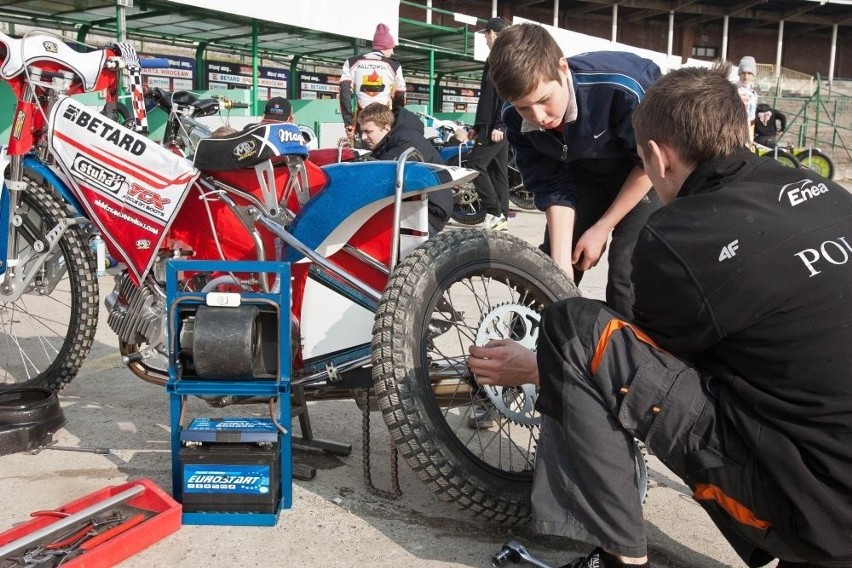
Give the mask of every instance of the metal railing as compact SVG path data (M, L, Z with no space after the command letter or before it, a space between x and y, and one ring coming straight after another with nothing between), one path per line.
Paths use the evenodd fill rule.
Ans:
M764 102L788 114L787 131L779 138L779 142L790 141L798 147L817 147L825 151L830 151L837 160L852 161L852 97L843 95L825 96L819 74L813 78L813 93L806 96L790 96L781 90L772 95L759 95L759 102ZM795 112L786 112L792 107L798 107ZM791 137L795 137L794 143Z

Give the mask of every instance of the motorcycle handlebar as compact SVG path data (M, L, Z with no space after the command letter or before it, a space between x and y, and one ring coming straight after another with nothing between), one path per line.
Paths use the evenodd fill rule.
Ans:
M249 105L246 103L231 101L226 101L222 103L224 107L230 109L248 109Z
M220 104L221 108L226 110L239 109L245 109L249 108L249 104L242 102L234 101L226 97L216 97Z

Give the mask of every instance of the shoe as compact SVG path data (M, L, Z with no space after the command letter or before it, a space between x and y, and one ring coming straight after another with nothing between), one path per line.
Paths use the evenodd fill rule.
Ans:
M487 229L497 231L508 231L508 221L506 217L502 215L496 216L497 215L486 214L485 223L484 229Z
M466 421L469 428L477 430L490 428L496 425L496 421L494 417L494 408L479 407L474 409Z
M635 568L646 568L650 566L649 561L639 565L627 565L619 561L618 559L607 553L598 547L591 552L588 556L577 559L561 567L562 568L620 568L624 567Z

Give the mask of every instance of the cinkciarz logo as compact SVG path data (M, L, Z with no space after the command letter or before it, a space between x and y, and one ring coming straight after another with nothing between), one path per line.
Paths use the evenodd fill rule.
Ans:
M77 154L72 165L72 171L80 177L89 182L94 186L98 188L112 193L117 194L126 180L125 176L92 161L83 155Z

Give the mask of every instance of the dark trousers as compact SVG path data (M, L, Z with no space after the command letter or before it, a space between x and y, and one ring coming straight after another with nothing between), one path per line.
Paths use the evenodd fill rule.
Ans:
M501 214L508 215L509 203L508 158L508 143L505 139L499 143L488 142L484 144L476 143L469 154L466 167L477 170L479 174L473 181L485 211L490 214L497 216Z
M651 213L661 206L655 191L651 190L614 228L608 250L608 262L609 268L606 289L606 297L607 305L628 319L632 318L633 293L631 279L633 250L639 234ZM620 190L627 174L608 177L577 175L576 181L578 188L572 246L575 245L584 232L599 220L612 203ZM541 250L550 256L549 232L546 226ZM578 270L573 270L574 282L579 285L584 273Z
M536 407L543 415L532 495L534 524L537 530L599 545L610 552L635 557L647 554L641 506L637 490L633 437L645 442L648 449L689 485L697 499L748 566L762 566L776 557L795 562L801 560L790 546L792 530L776 513L785 499L759 464L745 451L739 435L721 414L725 393L720 382L657 347L649 337L598 301L574 298L552 304L545 312L536 353L542 381Z

